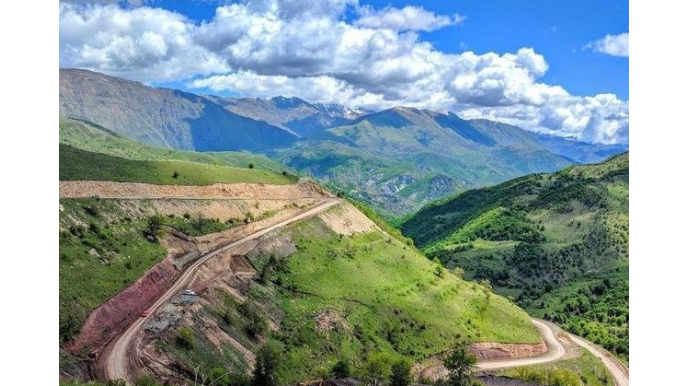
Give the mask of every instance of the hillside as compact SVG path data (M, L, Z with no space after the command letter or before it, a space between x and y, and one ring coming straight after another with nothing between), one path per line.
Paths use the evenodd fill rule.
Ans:
M516 127L505 125L486 125L461 119L452 113L441 113L418 109L397 107L393 109L362 116L349 125L328 129L313 137L296 143L292 148L279 152L273 157L305 174L309 174L359 200L366 202L391 217L399 216L414 211L427 202L465 189L497 183L522 175L538 171L554 171L571 163L567 158L549 152L543 148L533 135Z
M275 126L233 113L203 97L175 90L149 87L139 83L84 70L70 69L60 69L60 113L63 117L80 119L95 123L123 136L156 146L174 149L205 151L246 150L256 150L289 144L297 138L295 134Z
M401 223L401 229L431 258L439 258L448 268L462 267L468 276L476 280L489 279L498 293L515 298L518 303L534 315L546 317L626 358L628 354L628 229L629 179L628 152L598 164L569 167L557 173L530 175L492 187L469 191L428 206Z
M120 136L88 123L65 119L60 119L59 168L59 180L90 180L140 182L160 184L187 185L206 185L218 182L230 183L243 182L278 184L293 184L298 180L295 175L287 172L280 164L262 157L249 154L228 152L218 153L199 153L169 150L148 146Z
M455 341L513 343L533 351L544 345L526 313L504 298L491 293L488 287L465 281L422 256L404 240L387 235L354 206L307 182L281 186L262 184L188 186L62 181L60 205L60 363L62 376L74 379L89 379L88 365L101 370L102 362L93 363L93 352L100 352L125 327L141 319L139 315L191 268L195 268L184 288L192 288L198 295L175 295L148 318L136 336L141 342L128 354L136 374L150 374L160 381L181 384L200 374L207 378L229 372L234 379L241 379L253 365L257 351L267 345L279 347L281 358L278 374L281 385L318 377L340 360L348 361L357 373L364 370L366 357L409 358L423 366L426 360L450 347ZM90 177L111 173L114 180L127 179L131 175L159 176L167 184L167 172L161 174L157 162L188 163L201 167L218 166L184 161L132 160L86 151L61 143L61 173ZM215 170L208 177L223 182L223 170ZM292 224L288 221L311 210L314 214ZM223 247L239 239L244 243L234 248ZM269 232L253 235L278 224L285 224ZM232 178L246 178L243 174L231 173ZM98 361L110 358L104 353Z

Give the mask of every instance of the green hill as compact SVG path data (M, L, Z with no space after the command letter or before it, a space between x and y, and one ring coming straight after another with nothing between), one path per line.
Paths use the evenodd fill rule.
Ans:
M297 177L289 173L283 174L278 171L287 169L278 163L259 156L243 153L224 152L220 153L196 153L152 147L128 139L86 123L70 120L61 120L59 153L60 161L60 180L99 180L184 185L205 185L218 182L223 183L249 182L275 184L289 184L297 182ZM251 163L254 168L248 168Z
M527 314L509 300L491 293L488 287L466 281L427 259L397 233L392 237L382 232L352 205L344 201L320 216L296 223L256 240L259 244L247 254L248 263L257 271L254 277L238 280L228 266L219 266L223 275L202 269L199 275L211 275L203 282L210 287L199 295L204 306L188 308L175 302L160 317L160 321L174 313L190 315L147 338L152 351L173 360L180 377L190 381L196 370L208 379L221 369L236 374L248 371L247 352L256 353L265 342L280 347L281 359L278 371L280 384L290 384L322 376L340 359L350 363L358 377L365 372L366 358L375 355L421 362L451 347L457 341L479 342L536 343L540 339ZM254 227L254 221L280 215L282 211L298 211L296 204L257 200L141 200L85 198L60 200L60 341L63 348L80 334L84 321L94 308L134 282L167 255L162 235L173 230L195 236L217 232L234 227ZM244 168L215 164L223 159L238 160L243 154L198 154L149 148L80 121L61 121L60 179L87 179L148 182L163 184L207 184L217 182L241 182L293 183L295 178L267 170ZM83 374L90 353L86 350L71 354L61 353L62 374ZM360 232L345 235L336 230L359 223ZM219 218L232 212L249 213L243 218ZM189 252L199 254L191 242ZM183 330L188 343L180 343ZM152 238L152 223L158 225Z
M390 218L400 216L418 209L427 202L463 190L497 183L522 175L539 171L554 171L573 163L565 157L551 153L543 147L533 134L513 126L487 121L466 121L453 114L401 107L397 107L360 117L351 124L328 129L305 140L298 141L291 148L276 151L275 158L305 174L309 174L359 200L365 202Z
M628 152L598 164L569 167L557 173L530 175L492 187L468 191L446 200L427 206L401 223L402 232L409 237L431 258L438 258L449 268L460 267L474 280L489 279L499 293L515 298L518 303L534 315L548 318L626 358L628 354L628 212L629 177Z

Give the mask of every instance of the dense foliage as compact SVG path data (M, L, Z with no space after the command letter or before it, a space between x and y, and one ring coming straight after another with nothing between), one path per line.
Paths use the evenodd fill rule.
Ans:
M627 153L600 164L570 167L554 174L531 175L488 188L470 191L429 206L402 222L401 228L406 236L412 237L430 258L438 259L450 268L462 267L468 278L478 280L489 279L499 293L512 297L532 314L556 321L567 329L602 345L624 359L628 357L628 157Z

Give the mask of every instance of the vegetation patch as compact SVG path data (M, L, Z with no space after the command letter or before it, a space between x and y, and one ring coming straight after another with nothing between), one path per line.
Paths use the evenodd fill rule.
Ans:
M298 179L290 175L286 176L270 171L255 169L246 169L227 166L174 160L132 160L83 150L64 144L59 145L59 180L93 180L127 182L136 182L171 185L207 185L215 183L261 183L281 185L295 183Z
M500 372L498 374L543 386L615 386L614 380L601 361L590 353L582 350L578 357L547 364L533 366L521 367Z
M452 198L430 205L400 224L404 234L412 238L431 259L437 259L450 268L461 267L468 278L479 281L488 279L499 294L511 297L531 314L557 322L567 329L605 347L625 361L628 356L628 153L612 158L601 164L569 167L558 173L527 176L492 187L469 191Z
M60 341L63 342L72 338L78 333L90 311L121 290L133 283L166 255L166 251L157 243L146 238L145 233L149 225L145 219L135 219L128 216L112 201L91 199L61 199L59 246L59 278L60 286L59 295Z

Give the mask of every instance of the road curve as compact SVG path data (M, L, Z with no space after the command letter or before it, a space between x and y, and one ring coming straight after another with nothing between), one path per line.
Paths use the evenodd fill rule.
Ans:
M591 343L582 338L569 333L567 334L574 343L586 349L603 362L605 366L611 373L617 386L629 386L629 376L628 372L625 368L625 366L616 359L611 357Z
M105 352L100 362L107 380L116 380L121 379L131 384L133 380L128 371L128 353L133 341L148 318L155 314L156 310L165 304L172 298L184 290L199 266L218 254L282 227L317 214L342 201L336 198L327 198L317 205L288 219L262 229L254 233L204 255L183 272L175 282L149 309L149 316L140 318L134 322L111 344L111 348Z
M497 361L478 362L477 367L477 371L505 369L516 367L546 363L556 361L560 359L565 355L566 351L563 345L556 337L552 329L547 325L541 321L533 318L532 322L539 331L542 337L547 345L548 349L546 353L542 355L534 357L519 358Z
M552 328L542 321L533 318L532 322L536 326L547 345L548 349L547 353L536 357L521 358L499 361L478 362L477 367L477 371L488 370L497 370L530 365L534 365L557 361L564 357L566 351L564 346L556 337ZM566 333L572 342L590 352L596 357L600 359L611 374L613 376L616 386L629 386L629 375L626 367L619 361L587 340L578 336L568 333Z

